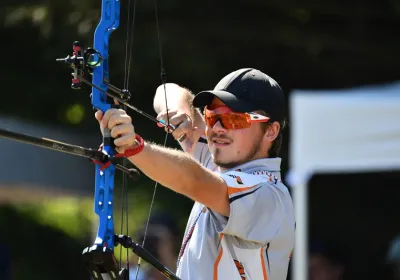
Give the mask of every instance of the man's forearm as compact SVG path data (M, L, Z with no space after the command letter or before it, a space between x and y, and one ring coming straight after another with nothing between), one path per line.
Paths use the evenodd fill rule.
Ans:
M183 152L171 148L167 148L154 144L146 143L142 152L129 158L129 160L143 172L146 176L175 191L191 197L194 193L190 189L195 188L194 183L198 181L203 177L208 175L209 172L205 169L192 158ZM214 176L210 176L210 180L212 180Z
M227 207L221 203L221 197L227 197L227 188L223 179L219 176L203 167L191 157L183 152L174 149L166 148L154 144L146 143L143 151L129 158L129 160L143 172L148 177L171 189L205 205L219 212L226 212Z

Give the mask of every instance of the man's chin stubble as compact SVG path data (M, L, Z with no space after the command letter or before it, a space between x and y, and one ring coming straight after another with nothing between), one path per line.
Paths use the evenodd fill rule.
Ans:
M216 161L215 156L213 156L213 160L215 164L219 167L223 169L231 169L235 167L245 162L243 161L234 161L228 162L217 160Z

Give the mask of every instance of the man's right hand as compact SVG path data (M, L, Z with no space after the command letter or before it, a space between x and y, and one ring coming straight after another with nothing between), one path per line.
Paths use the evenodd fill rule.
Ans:
M192 118L187 114L181 111L175 110L177 109L171 109L161 111L156 118L159 120L163 120L167 124L175 125L176 129L172 133L173 137L178 140L183 149L187 152L191 152L193 148L194 143L193 141L194 133L198 128L194 126ZM167 130L167 128L164 129L168 132L172 132Z

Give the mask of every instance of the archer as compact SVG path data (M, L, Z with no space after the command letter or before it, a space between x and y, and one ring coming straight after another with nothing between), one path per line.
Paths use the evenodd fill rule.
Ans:
M295 221L292 200L287 188L281 181L279 152L285 120L284 99L282 90L274 80L265 74L255 69L240 69L225 76L213 90L203 91L194 96L189 90L174 84L167 84L158 88L154 99L154 108L158 115L158 119L176 127L172 134L179 142L183 151L173 149L146 142L136 133L130 117L122 109L111 109L105 112L97 111L95 115L100 124L101 130L106 128L110 129L118 153L128 155L128 159L147 176L165 186L196 201L189 218L181 250L178 257L177 275L182 279L258 279L281 280L286 279L290 259L294 244ZM168 96L168 103L171 108L166 108L165 100ZM198 109L204 107L204 114ZM164 88L168 88L167 95Z

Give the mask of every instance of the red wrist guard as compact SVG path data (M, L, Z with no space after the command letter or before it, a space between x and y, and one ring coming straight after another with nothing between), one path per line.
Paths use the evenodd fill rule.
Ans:
M135 139L136 140L139 142L139 145L137 145L131 148L125 150L123 154L116 154L115 157L130 157L139 153L144 149L144 142L143 138L136 134Z

